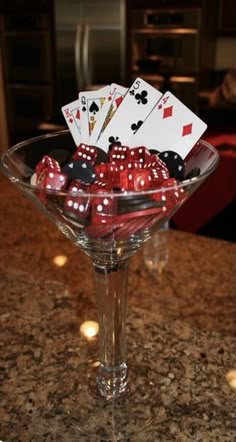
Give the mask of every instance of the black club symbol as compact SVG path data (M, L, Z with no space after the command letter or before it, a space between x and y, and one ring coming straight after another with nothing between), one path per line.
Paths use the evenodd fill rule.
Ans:
M135 94L134 90L132 90L128 93L130 93L130 95L134 95Z
M140 92L142 93L138 93L135 95L135 99L136 99L138 104L142 103L143 104L147 104L148 101L146 97L147 97L147 91L143 90L145 91Z
M110 144L109 145L109 150L111 149L113 145L117 145L121 146L121 141L120 143L119 138L117 135L116 137L110 136L108 140Z
M143 123L144 122L140 120L136 123L134 123L131 125L131 129L135 132L132 133L136 133L137 131Z

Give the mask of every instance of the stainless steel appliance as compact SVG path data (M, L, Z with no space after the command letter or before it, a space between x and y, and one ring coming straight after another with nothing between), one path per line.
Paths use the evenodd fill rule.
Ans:
M159 10L133 11L132 18L132 43L133 47L132 54L132 70L137 72L154 71L158 71L160 75L169 73L173 75L194 73L198 72L199 63L198 62L199 40L200 25L201 13L201 9L170 9L168 10Z
M34 3L30 0L0 0L0 45L2 57L4 90L5 88L7 123L11 144L42 131L57 130L61 123L65 124L60 109L62 105L76 99L79 91L88 89L97 88L112 82L124 84L125 44L125 0L38 0Z
M202 12L201 8L172 8L163 6L161 9L134 9L131 13L131 29L128 44L128 51L130 55L127 59L129 64L128 69L132 81L138 75L145 79L163 91L170 90L182 100L186 105L195 110L197 102L198 80L198 75L200 71L199 53L200 49L200 36Z
M55 0L55 21L56 55L57 97L57 107L76 99L79 91L101 87L105 84L113 82L124 84L125 74L125 0Z

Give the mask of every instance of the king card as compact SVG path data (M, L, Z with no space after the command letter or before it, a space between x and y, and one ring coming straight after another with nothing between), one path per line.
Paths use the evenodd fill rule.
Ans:
M80 103L78 99L66 105L64 105L61 109L62 113L76 145L78 146L80 144L81 140L81 134L80 130L81 126L80 117Z

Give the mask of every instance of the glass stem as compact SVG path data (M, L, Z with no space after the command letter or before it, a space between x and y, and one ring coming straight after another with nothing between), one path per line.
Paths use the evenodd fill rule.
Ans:
M127 295L128 269L128 260L117 262L114 266L109 266L95 262L93 264L95 280L95 287L97 298L97 305L99 325L99 340L100 364L97 374L97 384L100 394L108 398L113 398L118 396L125 391L128 380L128 374L126 360L125 330Z

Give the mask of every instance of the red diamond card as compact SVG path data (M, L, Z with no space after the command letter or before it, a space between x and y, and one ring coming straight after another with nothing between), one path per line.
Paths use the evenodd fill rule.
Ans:
M172 150L178 153L182 158L186 157L188 153L206 130L207 126L203 121L186 106L175 96L170 92L166 92L155 107L151 112L138 130L127 143L128 147L145 146L150 149L154 148L160 151Z

